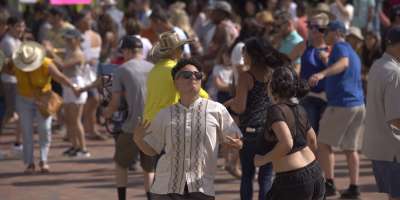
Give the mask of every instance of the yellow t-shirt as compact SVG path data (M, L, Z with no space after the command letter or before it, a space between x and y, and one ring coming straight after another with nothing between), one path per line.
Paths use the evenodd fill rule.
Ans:
M178 102L179 98L179 95L174 85L173 80L171 76L171 69L178 63L174 60L169 59L165 59L156 63L153 68L150 72L148 76L147 83L147 95L144 112L144 119L149 120L153 120L158 112L162 109L174 104ZM199 95L204 98L208 98L208 93L201 88Z
M51 90L51 78L49 72L49 66L52 62L52 60L48 58L45 58L42 65L37 69L31 72L24 72L20 70L14 66L15 75L17 79L17 86L18 94L25 97L34 97L34 91L38 91L39 90L42 92L47 92Z

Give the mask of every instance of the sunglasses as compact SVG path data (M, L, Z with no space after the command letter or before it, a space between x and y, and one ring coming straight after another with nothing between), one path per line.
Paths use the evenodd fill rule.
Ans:
M316 30L321 33L322 33L322 34L326 32L328 30L325 28L323 28L317 25L310 25L307 27L311 30Z
M195 80L201 80L203 78L203 74L202 72L194 71L179 71L176 76L176 78L193 79L193 76Z

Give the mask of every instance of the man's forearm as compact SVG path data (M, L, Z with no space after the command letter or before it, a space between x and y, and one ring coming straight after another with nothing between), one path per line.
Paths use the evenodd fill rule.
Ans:
M321 72L325 77L335 75L340 73L346 70L348 66L349 60L348 62L348 58L341 58L341 59Z

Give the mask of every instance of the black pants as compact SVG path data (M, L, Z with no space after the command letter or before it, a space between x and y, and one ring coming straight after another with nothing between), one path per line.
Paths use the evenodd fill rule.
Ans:
M295 170L281 173L277 173L271 189L267 194L266 199L271 200L323 200L325 192L325 188L324 179L319 165L317 161L315 161L310 164L300 169Z
M183 195L181 194L177 194L173 193L161 195L162 194L156 194L152 193L151 195L151 199L154 200L215 200L215 197L206 195L200 192L197 192L189 193L187 185L185 185L185 190Z

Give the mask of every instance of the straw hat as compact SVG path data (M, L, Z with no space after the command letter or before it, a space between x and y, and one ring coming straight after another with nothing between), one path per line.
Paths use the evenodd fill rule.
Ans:
M23 42L19 48L13 53L12 58L13 62L16 67L22 71L26 72L30 72L35 70L41 66L45 57L46 52L43 46L36 42L29 41L27 42Z
M0 51L0 71L1 73L2 69L4 66L6 59L4 52L1 50Z
M192 42L194 40L180 40L178 34L174 31L163 32L159 37L159 42L156 43L153 47L150 52L150 55L157 56L163 56L168 55L174 50L184 45L185 44Z
M348 31L348 35L352 35L359 39L360 40L364 40L363 34L362 34L361 30L357 27L351 26L353 27L350 27Z
M316 7L317 8L312 9L309 13L310 18L311 17L318 14L323 13L327 14L328 15L330 20L335 20L336 18L336 16L330 12L330 6L326 3L318 3Z
M329 24L330 20L328 15L325 13L321 13L314 15L310 18L309 18L308 22L311 23L315 23L319 26L321 27L325 27Z

